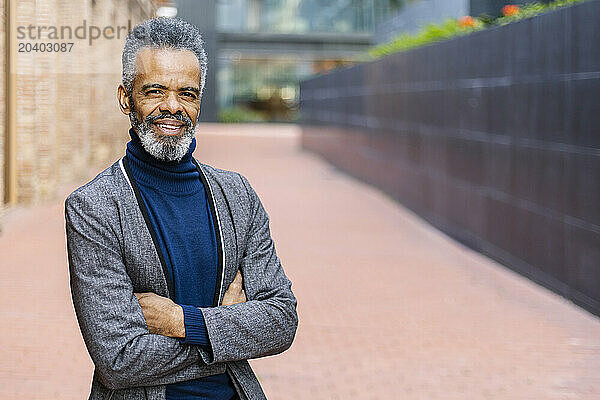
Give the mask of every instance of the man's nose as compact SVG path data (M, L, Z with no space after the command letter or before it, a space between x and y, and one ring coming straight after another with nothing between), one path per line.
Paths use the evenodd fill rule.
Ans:
M162 103L160 105L160 112L168 112L174 115L178 111L184 112L185 111L176 94L169 91L165 96Z

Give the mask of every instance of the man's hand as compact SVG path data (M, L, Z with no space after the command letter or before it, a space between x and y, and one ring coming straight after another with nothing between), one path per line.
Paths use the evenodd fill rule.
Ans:
M243 288L242 276L240 271L238 270L236 275L233 281L228 288L223 297L222 305L229 305L246 302L246 297Z
M175 303L171 299L160 296L154 293L134 293L140 304L150 333L177 338L185 338L185 333L184 316L182 307Z
M186 334L184 320L183 308L168 298L160 296L154 293L149 292L147 293L134 293L140 304L150 333L177 338L184 338ZM224 294L223 298L222 305L229 305L246 302L246 297L243 288L242 276L238 269L236 276Z

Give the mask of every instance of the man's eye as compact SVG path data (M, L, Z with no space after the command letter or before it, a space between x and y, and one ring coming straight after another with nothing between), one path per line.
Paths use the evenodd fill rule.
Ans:
M196 97L196 95L194 93L190 92L183 92L182 94L183 96L191 98L191 99L195 99Z
M161 93L160 90L156 89L152 89L154 90L148 90L146 93L146 95L160 94Z

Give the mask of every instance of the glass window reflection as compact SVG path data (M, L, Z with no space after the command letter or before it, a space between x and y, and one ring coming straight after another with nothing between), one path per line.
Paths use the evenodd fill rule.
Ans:
M374 29L375 23L389 12L393 1L387 0L219 0L217 6L217 29L222 32L257 33L371 33Z

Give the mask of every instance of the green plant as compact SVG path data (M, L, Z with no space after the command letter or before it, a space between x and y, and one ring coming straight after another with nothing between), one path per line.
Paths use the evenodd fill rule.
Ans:
M511 12L504 16L494 19L488 16L483 16L480 18L474 18L467 16L457 19L447 19L444 23L438 24L428 24L422 30L415 34L402 34L396 37L389 42L374 47L368 51L370 58L375 59L391 54L404 51L433 43L468 34L483 29L487 26L494 25L505 25L520 20L538 15L548 11L564 7L583 2L588 0L556 0L546 4L537 2L528 4L520 7L512 6Z
M254 122L262 122L266 119L259 113L255 111L240 107L233 107L226 109L220 110L218 113L218 121L225 123L231 123Z
M443 24L429 24L416 34L401 34L391 41L387 43L377 46L368 51L373 58L378 58L390 54L414 48L448 39L453 37L467 34L479 30L483 29L483 23L477 19L474 19L474 26L467 26L461 25L456 19L447 19Z

